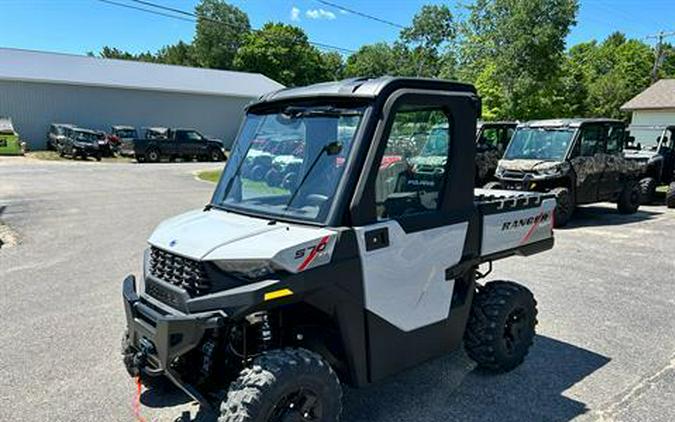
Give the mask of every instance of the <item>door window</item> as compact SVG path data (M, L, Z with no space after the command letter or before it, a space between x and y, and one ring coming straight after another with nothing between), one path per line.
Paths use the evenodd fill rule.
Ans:
M597 125L588 125L582 131L580 142L580 156L587 157L591 157L598 153L604 152L603 141L603 137L605 129L601 126Z
M611 126L609 129L609 133L607 138L606 151L609 154L621 154L623 147L623 140L625 137L625 129L620 126Z
M440 205L440 196L445 178L450 140L451 124L446 112L441 106L403 105L395 113L383 157L378 170L376 182L376 202L378 219L396 218L401 216L436 211Z
M499 148L499 128L487 128L482 131L478 144L482 144L487 145L494 148Z

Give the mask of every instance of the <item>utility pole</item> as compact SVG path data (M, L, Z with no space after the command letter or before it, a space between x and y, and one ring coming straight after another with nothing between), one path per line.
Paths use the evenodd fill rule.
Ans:
M655 59L651 74L651 80L652 84L656 82L658 78L658 70L661 63L664 55L663 46L663 40L668 37L675 36L675 31L669 32L660 31L659 33L652 35L647 36L646 38L650 39L657 39L657 43L655 49Z

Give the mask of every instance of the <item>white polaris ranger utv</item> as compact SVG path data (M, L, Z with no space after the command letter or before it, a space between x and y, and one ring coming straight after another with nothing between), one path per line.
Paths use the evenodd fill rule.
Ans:
M479 286L479 265L514 255L530 255L553 247L552 218L556 200L550 195L532 192L474 190L475 131L481 103L473 86L445 81L386 77L377 79L356 79L277 91L249 106L230 158L210 203L204 208L164 221L150 237L141 280L128 275L122 287L128 326L124 341L124 362L130 374L151 387L157 380L168 379L207 408L219 409L220 421L338 421L341 411L341 382L360 387L463 346L480 366L497 372L511 370L522 362L535 336L536 302L528 289L512 282L494 281ZM303 170L291 186L279 187L248 179L247 158L253 144L276 139L303 139ZM424 145L424 138L403 153L389 149L395 141L441 125L448 127L444 139L447 158L441 165L422 169L414 164ZM210 392L224 389L228 394L218 404Z

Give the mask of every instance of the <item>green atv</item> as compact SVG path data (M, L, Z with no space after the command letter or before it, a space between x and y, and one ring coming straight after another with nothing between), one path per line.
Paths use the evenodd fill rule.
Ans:
M14 130L11 118L7 117L0 117L0 155L23 155L25 151L25 143L21 142L18 133Z

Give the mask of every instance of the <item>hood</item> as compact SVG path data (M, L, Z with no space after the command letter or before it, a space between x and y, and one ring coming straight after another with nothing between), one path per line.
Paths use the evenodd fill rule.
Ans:
M558 166L562 163L559 161L548 161L537 159L518 159L516 160L500 160L498 165L504 170L518 171L525 172L539 171Z
M208 211L197 210L183 214L165 221L159 225L148 240L151 245L181 256L197 260L220 261L272 261L279 267L291 272L301 271L329 262L336 242L336 232L323 228L277 222L271 225L269 220L251 217L221 210L212 209Z
M195 210L164 221L155 230L148 241L152 245L179 255L195 259L202 259L210 252L220 247L245 238L249 238L270 231L283 229L283 224L269 225L267 220L254 218L228 212L212 210L207 212L200 210Z
M410 159L410 163L415 165L436 166L442 166L446 163L447 157L443 156L418 156Z

